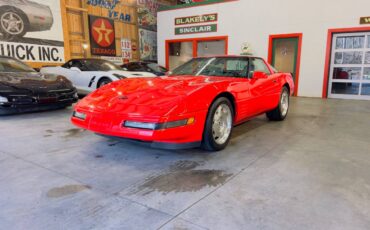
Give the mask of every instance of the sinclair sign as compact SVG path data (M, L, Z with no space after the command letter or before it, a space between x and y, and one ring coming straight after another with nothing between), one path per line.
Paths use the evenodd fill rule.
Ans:
M198 33L204 33L217 32L217 24L211 22L217 22L218 18L218 14L216 13L212 13L214 14L210 14L191 16L175 18L175 26L182 26L180 27L175 27L175 35L191 34ZM191 25L193 26L184 26L186 25ZM193 24L198 24L196 25L192 25ZM201 24L203 25L198 25Z

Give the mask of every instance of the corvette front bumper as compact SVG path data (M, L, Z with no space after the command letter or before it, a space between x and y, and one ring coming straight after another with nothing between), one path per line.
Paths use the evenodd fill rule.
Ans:
M199 147L202 140L203 132L207 111L200 111L176 116L155 118L135 115L135 116L98 112L90 112L77 109L76 111L87 115L84 120L76 117L71 118L72 123L77 126L94 132L101 135L117 137L133 140L137 142L145 143L155 148L174 149L179 149ZM125 127L123 122L134 120L140 122L147 122L162 123L180 120L189 118L193 118L196 120L191 124L172 128L156 130L133 128Z

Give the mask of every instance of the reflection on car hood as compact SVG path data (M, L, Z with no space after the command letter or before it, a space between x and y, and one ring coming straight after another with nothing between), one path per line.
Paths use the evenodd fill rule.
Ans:
M105 111L134 114L135 113L143 113L144 110L147 115L159 115L164 116L176 109L183 110L186 108L178 108L186 106L183 102L185 97L206 86L216 82L229 81L231 78L206 77L182 76L180 77L164 77L127 79L114 82L99 89L83 99L79 104L80 108L87 109L95 108L98 111Z
M14 72L0 73L0 92L7 92L11 91L24 90L39 91L43 91L63 89L68 89L73 88L69 80L62 76L43 74L35 72L20 72L22 73Z

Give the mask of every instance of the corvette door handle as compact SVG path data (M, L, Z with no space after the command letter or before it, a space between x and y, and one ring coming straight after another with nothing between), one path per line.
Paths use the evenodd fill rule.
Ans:
M277 80L275 79L271 81L274 83L277 83Z

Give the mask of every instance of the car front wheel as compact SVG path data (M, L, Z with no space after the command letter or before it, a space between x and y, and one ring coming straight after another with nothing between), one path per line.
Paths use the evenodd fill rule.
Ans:
M22 15L17 12L11 11L4 11L0 16L0 30L3 35L4 39L11 39L14 37L23 37L24 35L27 31L27 24L26 26L25 20L22 16Z
M290 100L289 95L289 91L287 87L285 86L284 86L281 93L279 103L277 107L273 110L266 113L267 118L272 121L281 121L285 119L288 113L289 109L289 104Z
M210 108L208 113L203 135L202 148L209 151L218 151L224 149L227 145L230 139L233 126L233 116L234 112L231 103L228 99L224 97L220 97L214 102Z
M99 88L103 86L112 82L112 80L108 78L103 78L100 80L99 81L97 85L97 88Z

